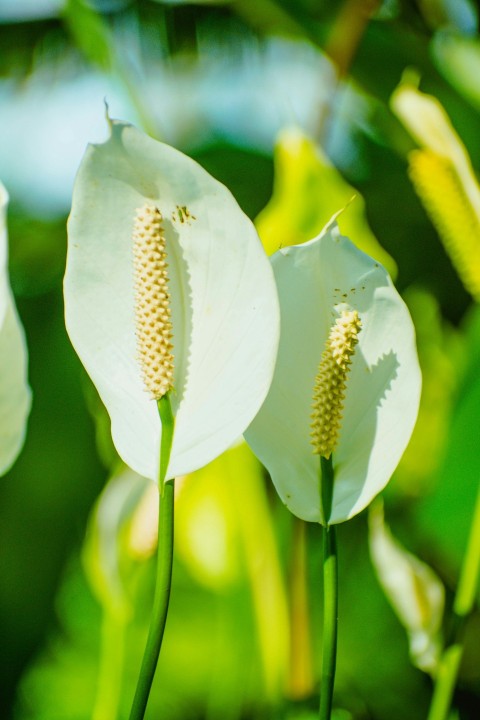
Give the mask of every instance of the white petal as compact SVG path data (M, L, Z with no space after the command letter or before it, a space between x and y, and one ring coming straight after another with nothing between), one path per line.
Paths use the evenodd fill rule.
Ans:
M26 423L30 407L30 392L27 382L27 352L24 335L16 311L7 276L7 243L6 212L8 201L8 194L0 182L0 475L6 472L15 460L24 442Z
M70 338L106 405L112 421L112 436L118 451L126 463L144 477L157 478L160 426L156 405L145 393L136 356L132 254L132 227L137 208L152 202L162 212L168 253L174 339L176 425L168 477L185 474L205 465L228 447L252 420L267 392L272 375L278 340L278 302L272 273L253 226L227 190L190 159L167 145L154 141L131 126L114 121L110 139L103 145L89 146L77 176L69 225L69 243L65 287L66 321ZM178 208L188 208L191 218L187 221Z
M336 523L346 520L362 510L387 483L408 443L418 411L421 381L415 346L413 325L407 309L382 266L354 247L348 238L342 236L335 221L310 243L279 250L272 259L280 299L281 331L278 359L272 386L265 402L245 436L254 451L267 468L284 503L297 516L309 521L322 521L319 497L319 457L313 454L310 438L310 419L314 382L329 330L337 313L346 308L356 309L363 324L347 383L347 392L338 447L333 455L335 477L331 522Z

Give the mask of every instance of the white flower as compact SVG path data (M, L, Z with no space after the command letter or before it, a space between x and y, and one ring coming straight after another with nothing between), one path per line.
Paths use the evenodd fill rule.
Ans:
M415 665L425 671L435 673L437 668L442 646L441 629L443 616L445 593L443 585L432 569L406 550L393 536L385 522L382 503L372 505L369 514L369 541L371 558L380 583L395 612L408 634L411 658Z
M266 401L245 435L247 441L268 470L283 502L297 516L308 521L338 523L346 520L362 510L388 482L410 438L418 411L421 383L412 322L407 309L382 266L360 251L339 230L334 220L318 237L308 243L279 250L272 258L280 301L281 317L281 333L278 359L273 381ZM314 393L319 364L332 328L337 320L351 317L357 326L355 344L346 376L340 423L332 454L334 477L332 511L329 519L324 515L319 484L319 458L311 444L312 409L317 421L324 411L314 406Z
M24 442L27 420L31 403L31 396L27 381L27 351L23 331L15 307L7 273L7 238L6 215L8 195L4 186L0 182L0 475L4 474L14 462Z
M125 123L113 122L108 142L88 148L77 177L69 226L69 240L65 287L66 325L73 344L96 386L112 420L112 438L121 457L135 471L148 478L157 479L161 429L156 404L144 389L136 339L135 282L138 296L138 268L134 272L133 233L138 231L138 212L158 210L168 266L169 321L172 326L173 362L173 390L169 393L176 422L167 478L186 474L208 463L231 445L252 420L267 393L274 367L279 333L278 302L273 275L253 225L242 212L228 190L182 153L150 138Z

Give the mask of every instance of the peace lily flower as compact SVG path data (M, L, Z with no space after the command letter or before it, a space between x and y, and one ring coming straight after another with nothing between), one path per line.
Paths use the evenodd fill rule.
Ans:
M31 396L27 381L27 351L23 331L18 318L8 280L7 269L7 238L6 215L8 200L8 193L0 181L0 475L4 474L14 462L24 442L26 423L30 408Z
M76 180L69 226L68 258L65 280L66 323L70 338L110 414L113 440L123 461L142 476L157 480L161 430L155 399L168 391L175 420L175 430L166 479L185 474L203 466L226 449L246 429L266 395L272 377L279 333L278 304L273 275L253 225L240 209L228 190L185 155L140 133L131 125L112 121L110 138L102 145L89 145Z
M267 468L282 500L293 513L304 520L332 524L347 520L362 510L388 482L410 438L418 411L421 383L412 322L407 309L383 267L355 247L348 238L342 236L334 218L318 237L305 244L281 249L272 258L281 307L281 335L276 369L268 396L244 437ZM331 514L323 506L319 484L319 455L331 459L333 470L333 492Z
M369 541L371 558L380 583L397 616L407 632L409 641L410 653L413 663L422 670L436 674L442 646L441 628L443 616L445 593L443 585L437 575L430 567L406 550L394 537L384 520L383 504L376 501L371 507L369 513Z
M409 174L415 190L436 229L448 255L466 289L476 301L480 301L480 188L468 152L453 126L445 110L436 98L419 91L413 83L404 82L394 92L391 99L392 108L420 147L408 154Z
M153 482L139 476L128 468L124 468L110 478L98 499L90 517L83 549L82 557L86 575L93 593L105 612L123 622L129 620L133 612L133 579L138 563L152 555L156 546L156 517L151 523L143 517L143 533L139 533L138 522L139 511L143 511L143 501L145 497L150 500L149 509L154 515L157 507L158 490Z

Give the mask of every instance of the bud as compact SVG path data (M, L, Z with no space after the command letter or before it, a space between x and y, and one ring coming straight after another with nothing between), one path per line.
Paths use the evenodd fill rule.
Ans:
M133 233L133 246L135 289L135 315L138 356L141 366L145 387L153 399L158 400L172 389L174 365L170 300L166 256L166 243L163 233L161 212L153 205L146 205L137 211Z

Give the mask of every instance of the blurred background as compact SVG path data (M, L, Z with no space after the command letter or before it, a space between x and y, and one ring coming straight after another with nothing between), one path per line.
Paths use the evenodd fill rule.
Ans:
M416 142L391 109L390 97L402 78L411 78L442 103L475 168L480 166L480 47L477 4L471 0L247 0L197 2L137 0L0 0L0 178L9 191L10 278L27 339L33 403L25 446L15 465L0 483L0 717L9 720L113 720L127 716L145 640L154 581L155 523L151 486L122 467L111 444L108 418L70 345L64 328L62 286L66 249L66 225L75 173L87 143L106 139L105 110L189 154L227 186L256 225L267 252L314 237L329 218L357 194L345 217L346 233L387 266L411 310L416 327L424 385L420 417L412 441L384 496L386 519L399 544L433 572L413 595L407 582L394 590L421 620L402 615L382 587L381 569L370 559L367 511L340 527L340 635L335 703L337 720L419 720L427 715L439 646L448 631L448 619L466 545L480 474L478 435L480 415L480 312L440 243L446 226L461 239L461 217L434 215L409 179L409 154ZM174 582L164 647L147 716L175 720L315 717L318 698L321 638L321 530L296 520L282 507L266 474L244 445L237 446L207 468L178 483ZM464 653L452 718L480 717L480 615L474 610L466 625ZM446 609L426 601L431 583L437 583ZM433 653L428 663L417 648L423 641ZM436 177L426 195L437 193Z

